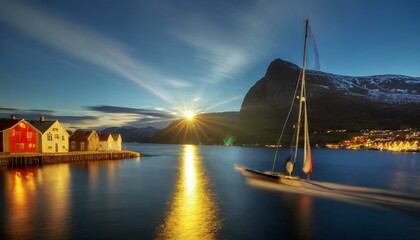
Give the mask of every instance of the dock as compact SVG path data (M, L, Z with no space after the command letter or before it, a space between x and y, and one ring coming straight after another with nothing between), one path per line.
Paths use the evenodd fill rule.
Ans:
M41 166L46 164L50 164L67 163L88 161L101 160L114 160L132 158L137 158L141 156L141 154L137 152L126 150L120 151L75 151L63 153L11 153L7 154L3 153L0 154L0 167L4 167L12 169L17 168L23 168Z

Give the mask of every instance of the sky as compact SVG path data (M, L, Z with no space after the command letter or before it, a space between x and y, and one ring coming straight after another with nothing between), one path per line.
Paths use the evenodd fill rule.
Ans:
M302 66L304 22L308 18L315 38L321 67L320 71L349 76L365 76L383 74L393 74L420 77L420 1L412 0L356 0L352 1L338 0L254 0L173 1L167 0L118 0L27 1L0 0L0 117L8 117L13 114L21 118L36 119L42 114L49 120L58 120L71 128L103 128L111 126L164 127L171 121L181 118L189 111L196 113L239 111L246 93L265 73L271 61L279 58ZM308 59L308 68L314 67L313 61Z

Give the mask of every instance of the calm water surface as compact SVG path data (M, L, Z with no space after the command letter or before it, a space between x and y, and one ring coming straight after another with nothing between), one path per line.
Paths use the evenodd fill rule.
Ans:
M138 144L124 144L129 149L147 154L140 159L133 159L71 164L60 164L22 170L0 170L0 225L0 239L420 239L420 213L375 206L370 206L277 191L248 185L241 174L234 171L234 165L239 164L262 170L271 169L274 149L258 148L209 146ZM396 153L372 151L356 151L315 149L313 153L314 163L313 180L358 186L396 190L420 196L420 153ZM286 158L287 150L280 150L280 159Z

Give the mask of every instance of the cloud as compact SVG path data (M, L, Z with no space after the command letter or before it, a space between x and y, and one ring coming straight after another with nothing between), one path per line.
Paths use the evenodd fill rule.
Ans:
M0 107L0 112L5 112L3 111L8 112L14 111L18 110L14 108Z
M1 113L5 113L16 114L14 113L22 114L37 115L37 116L49 114L53 114L55 112L54 110L38 109L21 109L6 107L0 107L0 115Z
M189 32L173 31L174 36L183 42L198 50L195 57L201 61L202 61L201 66L206 66L201 70L205 72L202 79L208 82L217 83L223 80L234 78L239 71L249 63L250 57L246 51L237 47L231 46L223 42L218 41L207 36L207 33L202 30L195 32Z
M124 107L112 106L103 105L101 106L93 106L87 107L88 110L101 112L104 113L108 113L129 114L133 114L140 115L143 117L159 118L163 118L167 119L168 118L172 119L174 116L171 114L163 110L155 110L141 109Z
M151 92L160 98L171 104L175 102L170 93L164 89L169 83L173 87L186 87L187 83L177 82L166 82L167 77L146 63L134 58L128 54L128 52L123 45L115 41L100 34L35 8L27 6L16 1L3 1L0 11L0 20L11 25L20 31L38 41L50 47L75 58L101 67L109 71L135 83Z
M215 20L213 15L209 16L205 16L194 14L186 14L187 21L188 25L175 28L171 32L176 38L188 46L194 49L194 57L200 62L201 70L205 73L203 79L208 82L217 83L224 80L234 79L250 66L254 64L273 49L276 46L274 36L283 28L279 27L284 24L282 20L287 18L289 14L279 14L278 9L284 8L287 3L281 3L269 1L250 1L252 3L230 4L223 1L214 3L215 5L220 4L217 8L224 12L221 15L222 20Z
M169 85L173 87L180 88L188 88L193 86L194 85L190 82L183 81L181 80L172 79L168 79L166 80Z
M203 110L206 112L217 107L225 104L231 102L239 100L243 98L242 96L237 96L230 98L214 104L210 106Z
M53 115L57 112L49 110L24 109L8 108L0 108L0 117L4 118L8 118L12 115L20 119L31 120L39 120L42 115L46 121L53 121L57 120L70 129L79 128L90 128L95 126L95 122L98 126L98 117L89 115Z

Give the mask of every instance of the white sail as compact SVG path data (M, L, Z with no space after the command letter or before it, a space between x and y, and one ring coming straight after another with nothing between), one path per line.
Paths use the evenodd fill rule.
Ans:
M303 172L307 174L308 176L311 175L312 171L312 160L309 134L309 130L307 118L307 114L306 103L305 106L304 115L305 113L304 122L305 120L304 130L304 154L303 169L302 167Z

